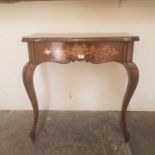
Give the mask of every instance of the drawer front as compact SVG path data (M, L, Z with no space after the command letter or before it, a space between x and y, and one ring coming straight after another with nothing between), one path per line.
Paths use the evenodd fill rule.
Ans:
M122 62L125 54L124 49L124 42L37 42L39 43L35 43L35 54L36 60L38 63L45 62L49 62L68 63L71 61L83 61L95 63L101 63L111 61L115 61Z

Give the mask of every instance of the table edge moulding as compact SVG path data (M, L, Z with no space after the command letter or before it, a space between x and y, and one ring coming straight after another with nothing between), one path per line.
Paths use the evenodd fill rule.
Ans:
M22 40L23 42L27 42L28 48L29 60L24 67L23 72L23 79L24 85L31 102L33 109L34 113L34 117L33 124L30 134L33 143L35 142L36 136L36 131L38 122L39 112L38 103L36 93L34 88L33 79L34 71L38 65L44 62L53 62L58 63L65 64L76 61L82 61L89 62L95 64L99 64L107 62L111 62L115 61L123 65L127 71L128 77L128 83L124 97L121 110L121 126L124 137L124 141L127 142L129 141L129 133L127 128L126 115L128 105L135 90L136 89L139 77L139 72L136 64L132 62L133 54L134 41L139 41L139 36L132 36L124 33L118 34L105 34L99 33L95 34L88 34L80 33L76 34L64 33L56 34L52 34L36 34L29 36L23 37Z

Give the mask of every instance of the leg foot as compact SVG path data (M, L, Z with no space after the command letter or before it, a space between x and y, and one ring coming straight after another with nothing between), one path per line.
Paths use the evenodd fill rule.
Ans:
M36 139L36 134L31 132L29 135L29 136L31 139L32 143L35 143Z

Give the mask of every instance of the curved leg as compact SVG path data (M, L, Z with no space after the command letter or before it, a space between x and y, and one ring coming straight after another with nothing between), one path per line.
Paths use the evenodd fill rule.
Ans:
M36 134L37 125L38 121L39 112L38 108L38 104L35 91L33 81L33 77L34 71L37 65L38 64L36 64L29 62L24 66L23 71L23 80L25 88L30 99L33 109L34 113L34 117L33 124L30 134L30 137L33 143L35 142Z
M129 138L129 134L127 129L126 116L127 108L133 94L137 86L138 81L139 77L139 74L137 66L134 63L130 62L132 63L125 63L123 64L127 71L128 75L128 83L127 87L123 101L121 112L121 123L122 129L124 136L124 141L127 142L128 142Z

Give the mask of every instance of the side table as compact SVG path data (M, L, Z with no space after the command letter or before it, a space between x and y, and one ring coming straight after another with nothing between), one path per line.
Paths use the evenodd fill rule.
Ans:
M133 48L134 42L139 40L139 36L131 36L127 34L99 34L101 33L95 34L69 34L36 34L29 36L23 37L22 41L27 42L28 46L29 60L25 66L23 70L23 79L24 85L31 102L33 109L34 113L34 117L32 129L30 133L31 138L33 143L35 142L37 125L38 121L39 111L38 104L33 82L33 75L35 70L38 65L44 62L53 62L58 63L65 64L76 61L84 61L92 63L97 64L114 61L122 64L126 68L128 75L128 83L126 91L124 97L121 110L121 125L124 137L124 141L128 142L129 138L129 134L127 129L126 114L128 105L135 90L137 86L139 75L138 69L136 65L132 62L133 52Z

